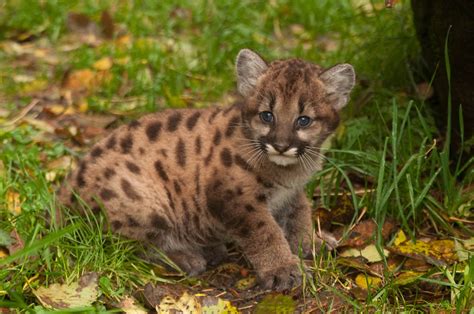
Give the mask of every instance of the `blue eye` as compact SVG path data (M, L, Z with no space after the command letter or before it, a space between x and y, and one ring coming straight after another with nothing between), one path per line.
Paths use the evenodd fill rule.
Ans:
M259 115L261 120L265 123L272 123L274 119L274 117L272 113L268 111L263 111L262 113L261 111Z
M301 127L305 127L309 125L310 125L311 121L312 121L310 117L306 116L302 116L298 117L297 121L297 125Z

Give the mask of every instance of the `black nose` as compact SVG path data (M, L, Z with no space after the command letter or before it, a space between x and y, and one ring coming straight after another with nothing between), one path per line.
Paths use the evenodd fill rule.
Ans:
M288 150L289 146L290 145L284 144L275 144L277 143L273 144L273 146L275 149L277 151L282 154L283 153Z

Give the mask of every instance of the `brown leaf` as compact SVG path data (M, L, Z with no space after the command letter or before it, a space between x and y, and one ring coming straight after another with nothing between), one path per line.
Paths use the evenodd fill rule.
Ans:
M115 25L112 17L108 10L105 10L101 13L100 24L103 37L107 39L111 39L114 37L115 31Z
M10 234L10 237L14 240L7 248L9 252L10 255L24 248L24 242L18 233L16 229L13 229Z
M416 85L416 92L418 96L419 99L423 101L428 99L432 97L434 93L433 87L427 82L423 82Z
M377 232L377 226L373 220L368 219L362 221L354 227L347 237L339 244L339 247L349 246L350 247L362 247L374 242L375 236ZM382 236L384 240L387 240L394 231L396 227L395 222L386 219L382 228ZM344 227L336 229L335 234L336 238L340 238L344 231Z

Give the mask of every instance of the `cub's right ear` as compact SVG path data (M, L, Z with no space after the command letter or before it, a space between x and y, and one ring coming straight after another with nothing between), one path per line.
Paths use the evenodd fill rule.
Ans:
M236 61L236 69L238 90L242 96L246 97L250 95L256 86L257 81L258 79L268 67L265 61L256 53L248 49L242 49L237 56Z

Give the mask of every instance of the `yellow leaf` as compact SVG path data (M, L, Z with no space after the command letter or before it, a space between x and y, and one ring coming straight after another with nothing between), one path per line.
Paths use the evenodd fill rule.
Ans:
M343 251L340 255L340 256L345 257L356 257L361 256L368 260L367 261L372 263L382 261L383 259L376 247L376 246L372 244L367 246L361 250L353 248ZM384 248L383 252L386 258L389 254L389 251L385 249Z
M2 249L0 249L0 259L4 258L8 256L8 253Z
M119 65L125 65L129 63L130 59L130 57L126 56L127 57L118 58L114 60L114 64L115 63Z
M20 194L16 192L11 189L9 189L6 194L7 207L8 211L15 215L19 215L21 212L21 207Z
M380 278L367 275L363 274L364 273L360 273L356 276L355 281L356 285L363 289L368 290L370 289L368 288L376 288L381 286L382 282Z
M201 313L201 305L198 301L196 297L185 292L184 292L182 296L177 300L176 300L170 296L165 296L161 301L157 308L157 313L171 313L180 312L192 314L196 313Z
M98 296L97 273L90 273L82 276L78 282L74 282L70 284L65 284L61 285L57 284L53 284L48 287L41 287L33 292L43 306L56 309L67 309L77 307L82 307L89 306L96 301Z
M398 285L406 285L411 283L415 281L421 276L425 273L420 272L410 271L406 271L401 273L392 281L393 284Z
M447 239L438 240L432 239L428 239L428 240L406 241L398 245L395 245L389 249L398 254L418 259L422 259L434 265L442 265L449 264L458 260L455 249L455 244L453 240Z
M112 67L113 63L111 58L109 57L104 57L98 60L93 64L93 68L100 71L106 71L110 69Z
M87 100L84 99L83 98L77 106L78 107L78 111L82 113L87 112L88 108L88 104Z
M407 238L404 232L400 229L396 236L394 241L394 245L397 246L406 241L407 241Z
M245 291L255 286L256 284L256 278L253 276L249 276L249 277L241 279L235 284L236 289L240 290L241 291Z
M33 81L23 85L21 89L22 92L25 93L31 93L43 90L47 87L48 83L48 81L41 79L37 79Z

